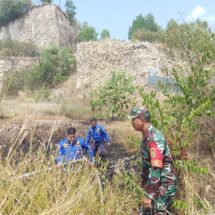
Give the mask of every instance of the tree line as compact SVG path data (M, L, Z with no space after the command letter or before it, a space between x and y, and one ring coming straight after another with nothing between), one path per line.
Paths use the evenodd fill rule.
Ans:
M152 13L145 15L140 14L132 21L131 25L128 29L128 39L133 40L155 42L159 42L167 44L171 48L175 48L199 53L200 49L198 48L204 40L204 46L201 52L203 52L203 49L210 49L213 53L215 49L214 33L209 27L207 21L196 20L195 22L185 23L179 24L173 19L168 22L166 28L162 29L157 23ZM69 21L70 21L71 25L76 26L78 30L78 42L87 41L95 41L99 39L106 39L111 37L109 30L105 28L101 31L100 35L93 26L89 25L87 22L81 23L76 19L76 7L73 2L73 0L66 0L64 7ZM1 27L7 24L11 21L27 13L33 4L31 0L0 0L0 27ZM53 0L40 0L39 2L42 4L49 4L53 3Z

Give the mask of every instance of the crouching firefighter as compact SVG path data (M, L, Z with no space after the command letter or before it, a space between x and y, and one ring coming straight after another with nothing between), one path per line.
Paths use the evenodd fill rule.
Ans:
M69 163L67 162L74 161L80 159L81 159L84 157L84 153L86 150L90 162L93 163L93 153L88 144L86 144L83 138L79 137L76 136L76 129L72 127L67 129L67 136L58 143L58 156L55 160L56 164Z
M106 145L110 146L110 139L105 128L97 123L97 119L95 118L91 118L90 121L90 125L87 132L86 139L86 143L89 144L90 144L91 137L93 141L92 146L93 153L95 157L100 157L104 161L107 155Z

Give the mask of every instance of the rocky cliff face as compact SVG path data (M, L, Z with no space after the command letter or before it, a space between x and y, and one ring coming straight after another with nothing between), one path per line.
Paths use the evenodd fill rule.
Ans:
M110 76L113 70L118 70L126 72L132 75L135 79L136 85L141 86L147 86L150 73L155 73L159 76L166 76L174 65L180 62L174 62L168 59L168 58L156 45L146 42L138 43L131 42L127 42L115 40L103 40L104 41L78 43L77 47L76 57L77 63L77 76L76 87L77 93L81 94L85 94L95 88L99 85L105 82Z
M10 23L6 26L0 28L0 40L5 39L15 40L20 41L29 42L34 44L39 47L44 48L48 47L53 43L61 46L65 46L74 42L75 38L75 33L74 29L70 26L69 22L66 16L58 6L48 4L42 6L34 7L24 16Z

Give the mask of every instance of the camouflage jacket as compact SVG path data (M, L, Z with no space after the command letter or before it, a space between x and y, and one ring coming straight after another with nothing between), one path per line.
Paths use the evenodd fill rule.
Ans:
M160 131L151 125L150 125L145 134L143 138L141 147L142 161L142 183L144 184L145 190L147 194L146 197L155 199L159 197L164 195L173 196L176 190L176 178L175 173L172 166L172 158L168 144L167 144L163 135Z

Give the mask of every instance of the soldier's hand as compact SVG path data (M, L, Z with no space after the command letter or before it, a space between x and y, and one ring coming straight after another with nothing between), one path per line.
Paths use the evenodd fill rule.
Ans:
M146 209L147 208L151 208L152 204L151 199L149 199L145 197L144 197L142 201L144 209L145 208Z

